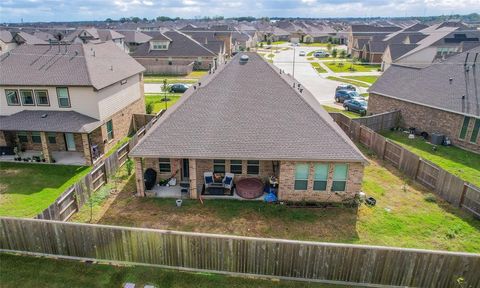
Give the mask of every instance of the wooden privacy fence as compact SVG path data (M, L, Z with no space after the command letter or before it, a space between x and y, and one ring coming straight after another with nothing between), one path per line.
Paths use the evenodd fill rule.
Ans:
M389 129L397 126L394 120L399 118L398 112L394 111L358 119L351 119L344 115L339 113L332 114L333 118L352 140L362 144L376 153L379 158L384 160L391 164L398 169L405 175L421 184L448 202L454 205L462 208L480 219L480 189L472 184L464 181L456 176L451 174L440 167L422 158L381 135L377 133L372 129L360 123L366 123L377 129Z
M365 284L422 287L455 287L457 278L463 277L471 287L480 287L480 254L476 254L358 245L244 237L122 227L17 218L0 218L0 251L7 251L69 257L116 262L126 262L193 270L199 270L226 273L254 274L263 276L293 278L344 284Z
M108 182L109 178L116 173L118 169L124 165L128 159L128 153L138 142L159 118L163 113L164 110L152 117L145 126L141 128L133 135L131 139L106 158L95 164L91 172L69 188L58 197L50 206L35 217L38 219L45 219L66 221L87 202L92 192L95 192Z

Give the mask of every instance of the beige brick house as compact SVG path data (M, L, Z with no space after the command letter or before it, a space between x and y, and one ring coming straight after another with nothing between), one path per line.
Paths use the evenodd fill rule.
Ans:
M0 144L1 151L0 160L10 160L15 146L23 158L43 157L48 162L56 162L66 164L90 165L126 136L134 129L133 114L145 113L145 107L143 91L143 67L117 47L112 41L98 44L45 45L22 45L0 57Z
M139 196L149 195L164 196L172 190L182 188L155 186L146 192L144 174L147 169L155 170L157 182L172 177L189 189L187 195L193 199L205 193L204 180L205 171L217 174L234 173L234 184L245 178L256 178L267 184L271 175L278 179L278 196L280 200L301 201L339 202L351 200L361 189L365 159L363 155L324 110L311 94L288 75L283 73L254 53L241 53L213 73L200 80L198 85L190 88L173 108L168 110L131 152L130 156L135 159L136 167L137 192Z
M480 52L480 46L466 52L453 56L442 62L432 64L424 68L411 68L393 64L374 84L369 90L370 94L368 109L368 114L375 114L395 110L401 110L401 121L400 125L404 128L415 127L419 132L436 133L443 134L451 140L452 144L475 152L480 153L480 86L480 70L478 64Z

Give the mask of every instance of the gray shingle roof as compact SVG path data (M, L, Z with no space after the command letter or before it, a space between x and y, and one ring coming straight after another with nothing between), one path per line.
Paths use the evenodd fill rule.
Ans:
M394 61L406 53L413 49L417 47L417 44L389 44L388 47L390 51L390 55L392 60Z
M304 89L302 94L292 87L293 79L285 74L279 74L277 69L254 53L241 53L214 73L201 80L202 85L196 89L190 88L182 97L155 125L132 151L130 155L138 157L171 157L237 159L255 159L349 161L365 161L362 154L309 92ZM247 54L250 58L244 66L239 62L240 56Z
M171 41L169 45L168 50L150 50L150 43L146 43L139 45L131 55L134 57L202 57L212 57L216 54L198 42L187 35L183 33L174 31L169 31L162 34L168 37ZM159 33L153 33L147 32L145 34L150 35L161 34Z
M96 44L46 45L21 45L11 51L0 56L0 85L51 85L80 86L92 86L97 89L101 89L121 80L144 71L144 67L117 47L113 42L109 41L104 43Z
M125 36L125 42L130 43L137 43L139 44L147 42L151 39L152 39L152 37L143 33L138 31L128 30L122 31L124 30L118 30L118 32Z
M466 56L466 52L448 58L445 62L435 63L425 68L419 69L400 66L394 64L370 87L369 92L386 96L402 100L462 114L476 116L480 116L480 94L475 98L475 87L474 76L479 77L480 73L479 65L470 68L468 73L464 72L464 64ZM475 53L480 53L480 46L467 51L470 53L467 64L471 66L473 63ZM453 79L452 84L450 84L449 78ZM466 77L469 80L466 87ZM468 95L469 96L462 100L462 97Z
M56 132L85 133L89 133L100 126L103 122L93 118L74 111L24 110L13 115L0 117L0 130L7 131L33 131ZM45 117L41 116L48 115Z

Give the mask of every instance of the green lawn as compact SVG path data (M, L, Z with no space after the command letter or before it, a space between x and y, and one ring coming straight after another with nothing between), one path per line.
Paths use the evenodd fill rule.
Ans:
M161 75L144 75L144 82L147 83L163 83L164 79L167 79L168 84L179 83L185 83L190 84L198 82L198 80L207 74L208 74L208 71L192 71L189 75L183 76Z
M27 217L32 217L38 214L48 207L54 200L70 186L80 179L90 171L90 167L80 166L72 166L48 164L14 163L0 162L0 216Z
M438 146L436 151L432 151L432 145L424 140L420 137L416 137L415 139L408 139L407 134L400 132L390 132L383 133L384 136L406 147L410 150L423 158L432 162L449 172L479 187L480 187L480 154L473 153L454 146Z
M341 113L345 115L350 118L357 118L361 117L361 115L353 112L344 110L345 109L335 108L330 106L324 105L321 106L326 110L326 111L330 113L332 112L336 112Z
M165 95L164 93L159 93L157 94L145 94L145 98L146 104L149 103L153 103L153 109L152 113L158 113L160 110L165 109L165 103L164 99ZM167 93L167 109L177 102L180 98L182 94L176 93Z
M300 46L317 47L327 47L329 43L325 43L315 42L313 43L300 43ZM337 45L335 44L331 44L331 47L333 48Z
M329 62L324 62L327 66L331 70L336 73L349 72L365 72L378 71L376 70L380 68L380 65L366 65L357 63L353 64L351 62L345 61L327 61Z
M143 287L147 284L153 285L158 288L216 287L230 287L234 288L251 287L278 287L282 288L293 287L347 287L342 286L300 282L284 281L237 277L208 273L181 272L176 270L162 269L154 267L125 265L119 266L114 266L102 264L91 264L77 261L14 255L0 253L0 286L6 288L27 287L47 287L51 288L68 287L123 287L124 283L135 283L137 287Z
M264 41L261 42L257 44L259 45L262 44L265 46L272 45L278 45L283 44L288 42L286 41L277 41L271 42L269 45L268 42Z
M343 76L343 78L349 78L347 79L357 80L365 82L372 84L378 80L379 76Z
M348 83L357 86L366 88L370 87L370 85L360 82L342 77L328 76L327 79L341 82L346 83Z
M317 72L322 73L327 73L327 72L320 64L316 62L313 62L309 64L311 64L311 65Z

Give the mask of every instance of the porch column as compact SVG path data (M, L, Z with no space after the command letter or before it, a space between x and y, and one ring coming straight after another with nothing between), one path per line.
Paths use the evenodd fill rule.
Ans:
M48 146L48 139L45 132L40 132L41 142L42 150L44 158L47 163L51 163L51 155Z
M90 167L93 163L92 159L91 154L90 144L88 134L83 133L81 134L82 140L83 152L86 163Z
M145 186L144 175L143 171L142 158L134 158L135 167L136 183L137 192L136 196L141 197L145 197Z
M196 174L196 159L189 159L189 176L190 192L190 196L193 200L194 199L198 198L197 183Z

